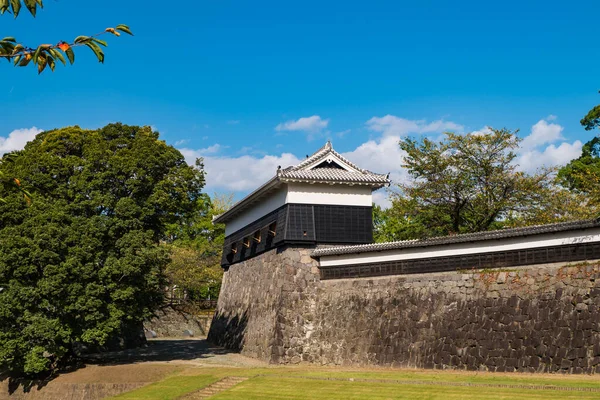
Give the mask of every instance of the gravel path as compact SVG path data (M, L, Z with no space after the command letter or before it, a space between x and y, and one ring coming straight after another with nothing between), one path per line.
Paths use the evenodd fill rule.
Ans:
M189 365L213 365L243 367L258 367L268 365L264 362L243 356L239 354L211 344L204 339L156 339L148 340L148 347L127 350L117 351L87 356L84 361L93 364L124 364L140 362L158 362L181 363Z

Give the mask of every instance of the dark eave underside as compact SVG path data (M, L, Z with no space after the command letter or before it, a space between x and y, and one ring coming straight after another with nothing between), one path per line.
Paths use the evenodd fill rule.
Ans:
M239 213L253 204L267 194L278 187L281 183L277 176L276 176L252 192L234 205L227 211L217 216L213 219L213 223L224 223L226 222Z

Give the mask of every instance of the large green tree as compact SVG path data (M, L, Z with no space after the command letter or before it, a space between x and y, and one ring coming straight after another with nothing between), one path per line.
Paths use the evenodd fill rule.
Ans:
M4 191L6 203L0 205L0 368L6 368L14 374L36 374L58 368L75 355L79 345L102 346L138 327L163 301L164 269L169 260L166 248L158 243L166 239L168 227L191 216L204 184L203 170L187 165L179 151L163 142L150 128L112 124L98 130L89 130L73 127L41 133L21 151L12 154L13 162L1 164L2 172L9 176L22 176L21 185L31 190L33 200L29 206L21 195L13 191Z
M35 47L31 47L17 41L17 39L11 36L6 37L0 40L0 59L5 59L17 66L24 67L32 64L37 66L38 73L43 72L48 66L53 72L57 62L74 64L75 58L74 48L83 46L89 48L95 55L100 63L104 62L104 53L102 48L107 46L107 42L99 38L106 34L120 36L121 32L133 35L130 29L127 25L120 24L115 27L110 27L96 34L89 36L79 36L71 41L62 40L55 44L41 44ZM16 19L24 5L34 18L39 8L43 7L43 0L0 0L0 14L11 13Z
M519 171L515 163L516 153L520 141L515 132L504 129L491 129L490 133L460 135L446 132L444 139L438 142L426 138L419 140L408 138L400 141L400 146L406 153L404 164L410 175L409 181L398 186L397 192L391 195L392 207L387 210L375 210L376 238L381 241L409 239L484 231L509 226L556 221L578 217L581 210L573 199L573 207L561 209L553 199L571 200L570 194L553 184L553 170L544 170L531 174Z

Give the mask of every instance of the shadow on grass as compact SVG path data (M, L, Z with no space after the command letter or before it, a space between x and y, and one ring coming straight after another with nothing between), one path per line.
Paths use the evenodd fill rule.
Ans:
M84 368L88 365L110 366L119 365L124 365L142 362L171 361L179 361L199 359L205 359L234 352L209 343L204 339L160 340L154 339L149 341L145 346L137 348L92 354L82 356L55 374L32 379L13 377L7 374L0 374L0 398L3 399L6 393L18 397L22 393L28 393L34 391L43 391L46 386L59 376L68 373Z
M6 389L8 394L12 395L19 391L27 393L33 390L41 390L61 374L72 372L85 367L85 365L78 360L64 368L58 373L44 375L34 378L15 377L6 372L0 373L0 398L4 398L1 396Z
M120 350L106 351L89 354L85 354L73 359L66 367L51 375L39 377L36 379L16 378L0 371L0 399L6 389L10 395L18 391L29 392L34 389L41 390L59 375L75 371L89 365L98 365L102 366L121 365L143 362L162 362L210 359L212 357L234 353L238 353L243 346L247 323L247 318L244 313L241 317L229 318L217 315L213 318L213 327L209 334L210 341L206 339L177 339L173 340L153 339L138 347Z

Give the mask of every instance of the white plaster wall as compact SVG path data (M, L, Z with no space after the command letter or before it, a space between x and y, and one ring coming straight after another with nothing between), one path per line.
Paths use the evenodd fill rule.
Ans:
M350 206L372 206L372 188L368 186L361 186L357 185L353 186L341 185L315 184L311 184L289 183L286 203L301 204L347 205Z
M276 192L272 193L255 203L250 207L226 223L225 233L226 237L232 234L267 214L286 204L286 198L287 190L286 185L282 185Z
M354 264L360 264L404 260L472 254L524 249L592 242L600 242L600 228L584 230L544 234L532 236L483 241L479 242L451 244L418 248L410 248L377 252L368 252L356 254L349 254L334 256L320 256L320 265L324 267L331 266Z

